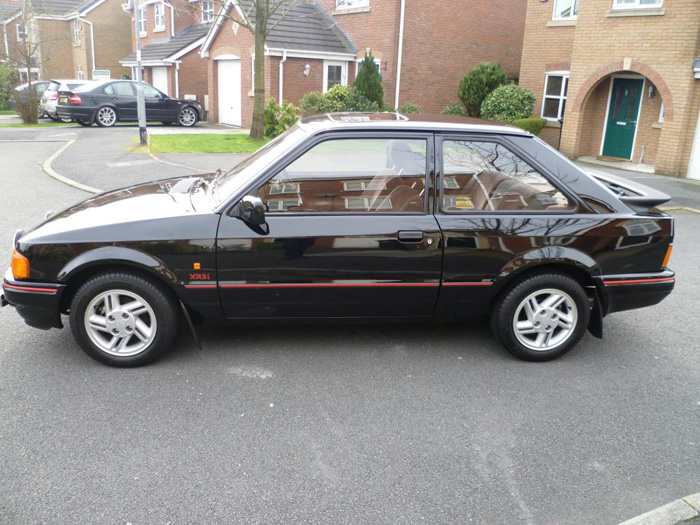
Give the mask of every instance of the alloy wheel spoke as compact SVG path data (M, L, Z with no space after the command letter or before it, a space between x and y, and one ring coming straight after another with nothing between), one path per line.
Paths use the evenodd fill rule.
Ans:
M548 346L551 344L551 340L553 336L554 331L551 331L547 333L546 332L542 346Z
M572 319L569 315L563 314L559 314L558 319L558 323L557 321L558 326L564 329L569 330L573 328L573 317Z
M540 307L535 298L534 297L525 303L525 312L528 319L531 323L534 318L535 314L539 309Z
M552 294L540 304L542 308L551 308L555 309L559 306L565 301L564 297L558 294Z
M122 310L131 313L135 318L147 312L146 306L138 300L134 300L122 306Z
M152 334L152 329L141 320L140 319L136 321L134 335L143 342L147 342L150 338Z
M110 333L110 330L106 327L107 322L106 317L96 314L92 314L89 319L89 324L90 328L103 332Z
M517 329L519 333L523 335L527 335L537 333L536 329L531 321L527 320L528 321L519 321L517 324Z
M534 345L538 347L543 347L545 343L545 341L547 334L543 332L540 333L539 332L534 342Z
M120 302L118 294L113 293L105 296L105 305L106 313L108 314L112 312L116 309L120 307Z

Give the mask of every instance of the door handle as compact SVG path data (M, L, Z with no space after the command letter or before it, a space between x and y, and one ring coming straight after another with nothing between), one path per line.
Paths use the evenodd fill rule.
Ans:
M398 240L402 242L413 243L417 243L422 241L424 237L423 231L415 230L407 230L403 231L398 231Z

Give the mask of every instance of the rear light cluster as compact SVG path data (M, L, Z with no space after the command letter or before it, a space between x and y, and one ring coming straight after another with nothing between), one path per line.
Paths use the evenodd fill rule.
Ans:
M12 254L12 261L11 265L13 277L16 279L28 279L30 274L30 267L29 260L15 249Z
M662 268L666 268L668 267L668 263L672 253L673 246L671 243L668 248L665 256L662 263Z
M59 96L57 92L53 92L48 98L48 100L54 101L52 100L57 100Z
M77 95L74 94L70 96L69 101L70 104L82 104L82 99Z

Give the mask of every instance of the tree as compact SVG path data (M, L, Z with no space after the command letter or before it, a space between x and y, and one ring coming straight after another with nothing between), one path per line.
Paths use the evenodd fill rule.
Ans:
M481 118L481 107L483 102L490 93L500 86L504 85L507 79L507 75L498 62L492 63L484 63L468 71L462 78L459 85L458 94L460 100L464 106L469 117Z
M366 54L359 68L359 70L353 86L355 90L366 97L369 101L377 103L379 108L382 108L384 104L384 89L382 85L382 79L371 52Z

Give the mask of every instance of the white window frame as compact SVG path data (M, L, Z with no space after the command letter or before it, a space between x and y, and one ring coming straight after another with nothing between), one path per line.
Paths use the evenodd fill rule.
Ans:
M381 180L377 181L355 180L357 181L344 181L344 191L352 192L353 191L379 190L387 190L386 181ZM357 186L356 188L352 186Z
M633 0L633 3L629 4L621 4L619 0L613 0L612 10L624 10L655 9L660 9L663 5L663 0L656 0L656 3L652 4L641 4L640 1L642 0Z
M159 31L165 31L165 11L164 2L159 2L154 4L154 32ZM158 22L160 18L160 23Z
M270 188L269 195L299 194L300 189L299 183L287 182L281 182L273 184Z
M361 64L364 60L364 58L355 61L355 78L358 76L359 72L359 68ZM379 73L381 74L381 59L377 58L374 58L374 62L376 66Z
M84 79L84 75L83 71L79 68L77 72L77 78L78 80L82 80Z
M384 197L380 196L375 199L373 198L358 196L352 196L343 198L345 202L344 209L369 211L371 203L374 210L387 209L393 209L392 202L388 196ZM350 201L358 201L356 205L350 205Z
M347 71L348 69L347 62L339 61L330 61L324 60L323 69L323 86L322 92L324 93L328 91L327 82L328 84L328 68L334 66L342 66L341 81L341 85L347 85L348 81L347 76L348 78Z
M664 122L665 114L665 106L663 101L661 101L659 112L658 120L657 122L661 124Z
M562 109L563 103L568 97L564 94L569 81L569 71L554 71L546 73L541 108L541 117L551 122L556 122L563 118ZM549 77L563 77L562 85L559 96L547 95L547 88L549 80ZM546 99L555 99L559 100L559 104L557 118L547 117L544 115Z
M78 19L74 19L73 22L73 42L76 46L81 44L81 37L82 27L80 22Z
M366 8L370 6L370 0L336 0L335 5L335 10L353 9L362 8Z
M274 211L281 212L287 212L289 207L297 206L301 206L301 201L297 198L283 198L281 199L272 199L265 201L269 211L274 212ZM288 204L285 208L285 201Z
M568 16L558 16L557 4L561 0L554 0L553 5L552 21L570 21L577 20L577 15L579 0L572 0L572 13Z
M443 179L443 185L444 189L460 189L460 186L455 176L445 176Z
M16 24L17 40L19 42L23 42L25 37L25 35L23 29L23 25L20 23Z
M214 0L202 0L200 5L201 9L201 15L202 13L201 19L202 23L208 23L214 20Z
M255 83L255 54L251 54L251 93L253 93L254 95Z
M147 23L145 6L140 6L138 12L138 22L139 32L141 36L147 34Z

